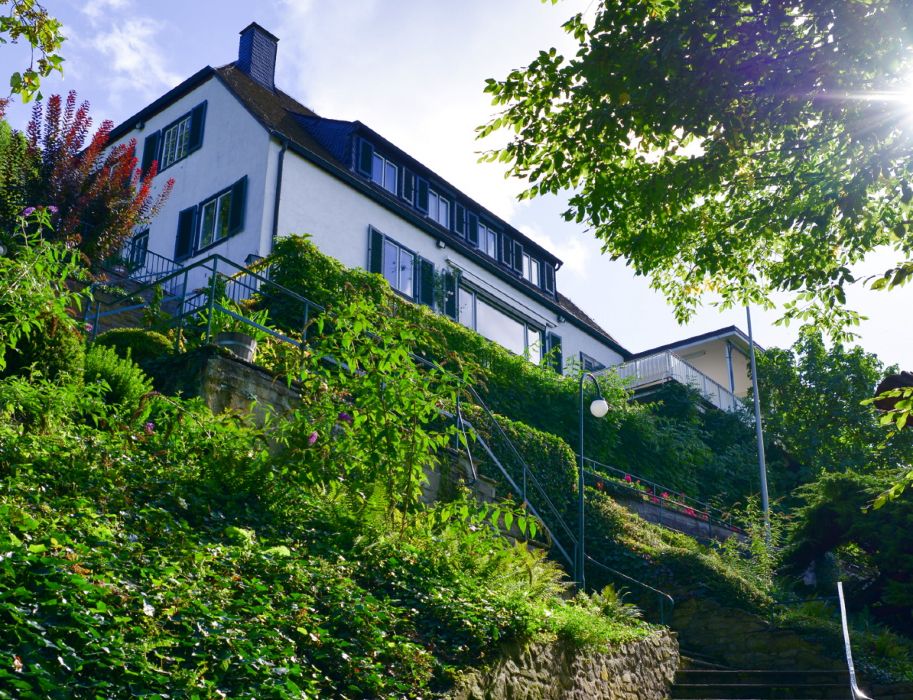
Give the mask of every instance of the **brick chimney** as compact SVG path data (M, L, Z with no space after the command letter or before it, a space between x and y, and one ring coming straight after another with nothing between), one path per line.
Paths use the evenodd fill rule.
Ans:
M239 53L237 67L263 86L271 90L275 89L274 81L277 47L279 39L256 23L253 22L240 32Z

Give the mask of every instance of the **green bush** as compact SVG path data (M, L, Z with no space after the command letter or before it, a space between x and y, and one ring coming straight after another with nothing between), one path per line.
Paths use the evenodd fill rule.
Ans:
M121 359L129 359L142 367L148 362L158 360L173 354L173 344L167 337L158 332L134 328L117 328L102 333L94 340L94 344L112 348Z
M65 374L78 381L83 372L85 349L82 335L72 326L53 317L43 317L27 336L21 336L15 348L5 348L6 369L1 374L5 376L28 376L35 371L50 381L58 381Z
M106 403L131 411L136 409L142 397L150 392L152 388L151 383L142 370L131 361L121 358L113 348L93 344L85 355L85 369L84 378L87 385L103 382L107 386L102 395Z

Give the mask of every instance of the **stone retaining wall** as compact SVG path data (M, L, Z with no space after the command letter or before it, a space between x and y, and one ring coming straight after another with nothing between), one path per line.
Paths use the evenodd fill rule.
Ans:
M607 652L580 650L567 642L535 643L522 648L507 649L501 660L488 669L463 676L449 697L453 700L658 700L666 698L679 663L678 643L673 633L663 629L644 639L629 643Z

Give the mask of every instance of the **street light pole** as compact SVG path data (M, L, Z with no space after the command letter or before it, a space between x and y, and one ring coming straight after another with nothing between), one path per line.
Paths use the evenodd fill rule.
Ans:
M590 405L590 411L597 419L605 416L608 411L608 404L603 397L596 377L588 372L583 372L580 377L579 384L579 444L578 493L578 540L574 568L574 576L580 591L585 589L585 575L584 571L585 557L584 537L585 533L585 506L584 449L584 397L583 390L585 381L588 377L596 387L598 397Z
M753 339L750 308L746 305L746 312L750 351L750 362L753 391L753 398L760 479L761 503L764 520L766 541L770 544L770 527L769 504L766 463L761 416L755 350Z

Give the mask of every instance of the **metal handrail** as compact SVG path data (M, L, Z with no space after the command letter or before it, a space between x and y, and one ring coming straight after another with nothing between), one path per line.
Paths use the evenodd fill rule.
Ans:
M837 584L838 595L846 657L849 673L851 696L852 700L872 700L857 685L855 669L852 654L842 581L838 581Z
M693 516L677 508L670 509L725 528L735 532L743 532L743 529L733 524L731 514L711 505L680 493L681 500L664 497L662 493L676 494L675 490L629 472L596 461L585 457L583 461L596 470L586 472L595 477L608 477L605 473L621 475L624 481L620 483L613 482L613 486L630 489L633 493L641 494L645 493L632 484L636 481L650 488L649 495L661 504L666 503L690 508L695 515ZM631 486L625 481L628 476L632 481ZM706 518L699 518L698 515L706 515Z
M665 625L664 601L668 601L673 609L675 605L675 600L670 594L653 587L596 560L589 555L585 555L585 559L590 562L618 577L635 584L653 593L657 594L660 605L660 623Z

